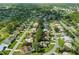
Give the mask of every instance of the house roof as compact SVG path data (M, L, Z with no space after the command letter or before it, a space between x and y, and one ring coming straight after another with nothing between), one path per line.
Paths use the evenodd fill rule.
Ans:
M0 46L0 51L2 51L5 46L1 45Z

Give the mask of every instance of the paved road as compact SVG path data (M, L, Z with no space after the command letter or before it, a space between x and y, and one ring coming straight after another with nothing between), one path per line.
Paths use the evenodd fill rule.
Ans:
M55 46L48 52L43 55L47 55L56 54L54 55L58 54L54 51L57 49L58 45L58 40L56 34L57 34L54 29L55 28L51 26L53 25L50 25L52 29L53 33L55 36L54 35L55 39Z
M30 27L33 23L32 21L29 26L24 32L22 36L20 38L14 47L9 54L10 55L12 55L20 43L26 34Z
M60 20L60 24L67 30L75 37L75 41L76 40L78 39L76 35L68 28L68 26L61 21Z
M53 33L55 36L54 35L55 39L55 44L54 48L53 48L48 52L44 54L46 55L56 54L55 55L57 54L55 51L58 46L59 48L58 44L58 40L56 34L55 30L54 32L54 27L51 26L53 25L50 25L53 31ZM74 33L70 30L68 29L68 28L64 23L60 21L60 24L64 25L62 26L65 27L66 30L69 30L69 32L71 32L73 35L74 36L76 37Z

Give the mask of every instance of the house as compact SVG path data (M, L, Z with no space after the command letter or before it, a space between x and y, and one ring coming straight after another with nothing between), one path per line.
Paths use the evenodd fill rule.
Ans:
M29 38L29 37L25 39L26 42L31 43L32 43L32 38Z
M9 37L2 42L2 44L4 44L8 46L13 42L14 42L15 38L16 40L17 35L12 36L14 37Z
M0 47L0 51L2 51L6 49L7 48L9 47L5 44L1 44Z
M49 42L47 41L41 41L39 44L40 47L48 47Z
M71 55L71 53L67 52L63 52L62 55Z
M48 31L48 29L44 28L43 30L44 32Z
M72 48L72 44L70 43L66 43L64 44L66 48Z
M31 30L33 34L34 33L36 32L36 28L32 28Z
M64 36L60 38L63 38L65 42L72 42L72 38L68 36Z
M2 51L3 50L5 46L0 45L0 51Z

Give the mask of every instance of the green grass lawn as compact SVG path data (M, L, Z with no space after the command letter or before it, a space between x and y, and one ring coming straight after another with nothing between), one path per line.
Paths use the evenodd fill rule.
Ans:
M45 52L47 52L51 50L52 48L53 50L54 44L49 44L49 47L45 48Z
M13 48L17 42L16 41L12 43L11 44L9 47L10 49L14 49Z
M10 52L10 50L5 50L1 53L3 53L3 55L8 55Z
M64 39L59 38L58 41L58 45L61 47L63 47L65 42L64 43Z
M19 47L18 45L17 49L21 49L21 48L23 44L19 44Z

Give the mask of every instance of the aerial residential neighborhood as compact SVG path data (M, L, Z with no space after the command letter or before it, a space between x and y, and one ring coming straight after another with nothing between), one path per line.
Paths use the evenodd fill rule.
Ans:
M79 55L79 4L72 3L74 4L68 3L69 4L61 3L56 3L58 4L54 3L44 4L43 3L39 4L38 2L38 4L34 4L30 3L29 4L25 3L24 4L20 3L16 3L12 4L10 3L6 4L8 3L2 3L4 4L0 4L0 55Z

